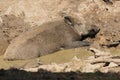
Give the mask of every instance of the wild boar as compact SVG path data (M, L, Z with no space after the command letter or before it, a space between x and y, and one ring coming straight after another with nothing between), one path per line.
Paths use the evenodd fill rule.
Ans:
M61 19L56 21L45 23L38 27L34 29L30 30L25 33L24 33L12 40L11 44L8 47L4 55L4 59L7 60L24 59L29 59L38 57L52 53L56 51L58 51L62 48L66 49L67 48L75 48L85 46L89 46L90 44L91 43L84 41L80 41L87 37L92 37L96 35L99 31L100 29L94 25L89 25L81 24L80 22L73 18L69 16L65 16L64 19Z

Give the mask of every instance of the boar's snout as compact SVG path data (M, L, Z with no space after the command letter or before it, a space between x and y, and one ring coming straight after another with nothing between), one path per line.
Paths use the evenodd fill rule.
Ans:
M89 31L88 37L89 36L90 38L94 38L96 34L100 31L100 28L95 25L92 25L92 27Z

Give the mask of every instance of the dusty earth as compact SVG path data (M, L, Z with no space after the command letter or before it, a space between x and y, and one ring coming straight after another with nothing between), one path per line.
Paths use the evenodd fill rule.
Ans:
M120 4L120 0L10 0L12 1L4 0L0 0L0 56L0 68L8 69L11 67L15 66L19 67L23 65L27 62L31 61L32 60L28 60L8 61L4 61L2 57L6 49L10 43L14 38L27 31L36 27L38 27L43 23L56 20L63 16L62 15L62 14L66 14L71 15L79 19L81 23L87 23L96 25L101 29L94 39L90 39L88 38L87 40L93 43L91 46L100 50L109 52L114 55L120 55L120 45L113 47L108 48L104 46L100 46L104 44L105 45L116 41L120 41ZM71 61L71 59L75 56L83 60L93 55L92 53L85 48L76 48L78 49L74 49L64 50L54 53L50 55L44 56L39 58L42 64L59 63L63 63ZM119 80L120 78L118 77L114 79L117 80ZM75 79L71 78L71 80L77 80L78 78ZM100 79L99 80L102 80L102 78L98 78ZM84 74L80 74L78 75L82 75ZM30 74L25 73L28 75ZM108 78L104 79L107 80L107 79ZM34 73L29 73L32 74ZM59 80L61 79L56 79ZM94 79L97 80L98 80L98 79Z

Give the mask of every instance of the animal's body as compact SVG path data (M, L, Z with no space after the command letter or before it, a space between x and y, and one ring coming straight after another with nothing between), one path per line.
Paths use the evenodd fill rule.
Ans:
M21 35L14 39L8 47L4 55L4 59L10 60L21 59L26 59L35 58L44 55L52 53L61 49L62 48L74 48L84 46L86 46L91 45L88 42L80 41L82 39L81 35L87 35L91 33L91 32L95 33L93 35L97 34L99 32L99 28L98 27L84 26L85 25L75 23L71 18L67 17L66 16L64 21L63 19L57 21L46 23L41 25L41 26L31 30Z

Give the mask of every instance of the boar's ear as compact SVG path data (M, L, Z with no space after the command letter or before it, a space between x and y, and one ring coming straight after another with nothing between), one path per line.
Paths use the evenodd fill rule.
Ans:
M67 23L69 25L74 26L74 23L73 18L72 18L69 16L65 16L64 19L65 23Z

